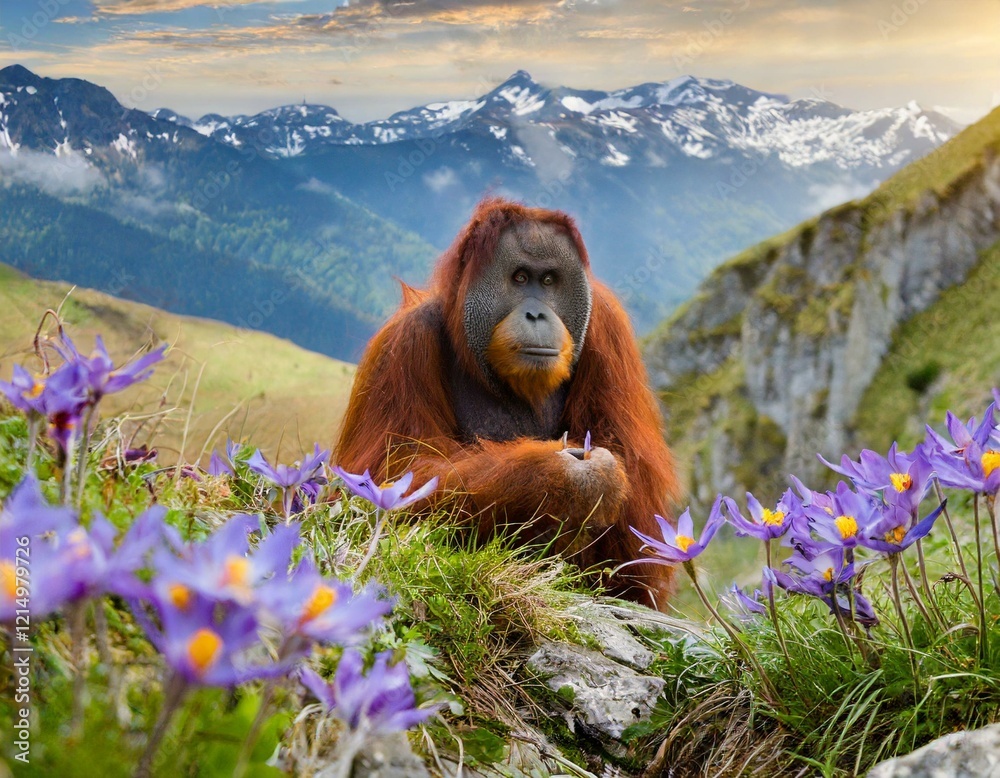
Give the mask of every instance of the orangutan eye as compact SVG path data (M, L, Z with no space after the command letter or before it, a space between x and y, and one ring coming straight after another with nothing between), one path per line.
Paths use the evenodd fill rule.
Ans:
M528 276L526 272L522 270L518 270L513 276L513 280L515 284L522 285L528 283Z
M554 284L556 279L555 274L550 272L545 274L541 279L541 283L545 286L550 286Z

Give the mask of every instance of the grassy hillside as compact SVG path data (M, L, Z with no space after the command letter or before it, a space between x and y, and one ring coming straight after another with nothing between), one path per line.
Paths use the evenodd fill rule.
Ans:
M1000 298L1000 246L999 242L983 254L979 265L964 284L947 290L931 308L911 318L898 330L890 351L862 400L855 433L857 438L876 448L885 448L894 440L907 447L922 438L926 419L941 419L948 408L964 419L982 411L984 386L1000 386L1000 319L997 315L997 302Z
M218 249L206 241L169 238L131 222L121 220L88 205L67 202L24 186L0 187L0 260L36 278L68 281L184 315L205 316L245 327L245 322L325 354L351 359L377 327L376 307L369 306L363 315L348 302L325 288L312 276L272 267Z
M268 334L240 329L209 320L179 316L79 287L69 295L69 285L31 279L5 265L0 265L0 378L9 379L14 364L22 363L41 368L37 360L31 357L33 337L46 308L59 308L79 349L85 353L92 347L94 335L101 332L116 363L129 359L138 343L171 343L169 355L146 385L106 399L105 413L128 413L137 446L154 434L161 461L174 462L182 448L185 461L195 461L204 448L224 444L226 435L251 440L269 455L292 460L315 442L330 445L346 405L354 372L353 366L303 349Z
M723 278L734 273L752 276L766 270L775 260L781 251L796 241L802 241L805 249L810 244L819 220L825 217L836 217L855 208L861 212L860 226L866 231L897 211L911 209L922 195L931 192L940 197L946 197L981 168L985 159L1000 153L1000 107L934 151L897 172L866 197L834 207L822 215L806 221L787 231L746 249L715 269L701 286L697 293L644 339L648 346L669 336L671 329L708 296L707 291L717 286ZM738 316L726 330L739 329ZM711 339L716 332L694 333Z
M777 422L757 410L749 395L741 342L745 311L753 300L791 326L791 333L818 341L844 320L843 311L853 300L857 281L866 278L863 263L874 231L891 218L910 225L915 204L925 197L943 207L981 177L984 166L1000 154L1000 110L995 111L931 154L899 172L868 197L841 206L743 252L716 269L694 297L643 343L654 376L659 365L669 364L663 354L697 354L709 368L671 375L670 384L658 387L667 411L668 437L687 473L692 500L707 506L719 490L728 491L736 482L771 500L787 487L787 468L782 467L787 441ZM946 408L966 417L981 412L992 386L1000 385L1000 324L995 313L1000 295L1000 242L980 253L978 263L965 282L945 290L929 307L898 326L876 373L848 424L848 445L827 455L857 455L862 447L885 450L894 439L905 449L922 439L926 422L941 427ZM816 249L816 234L824 235L827 245L852 245L857 254L848 258L838 282L824 287L802 282L801 257ZM758 574L761 560L724 541L715 544L703 558L705 569L749 581ZM831 486L837 477L824 470L811 486ZM814 254L814 266L845 259ZM933 208L922 218L934 220ZM683 599L695 602L689 591ZM710 580L714 587L726 581Z

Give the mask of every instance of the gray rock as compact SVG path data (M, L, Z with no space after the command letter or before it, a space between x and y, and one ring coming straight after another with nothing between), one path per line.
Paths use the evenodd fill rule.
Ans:
M592 650L563 643L545 643L528 660L527 665L530 671L542 677L547 687L567 703L571 714L567 721L573 729L578 722L614 739L619 739L627 727L647 719L657 698L665 685L664 679L643 675Z
M878 765L868 773L868 778L1000 778L1000 723L977 730L953 733L942 737L906 756L892 759Z
M756 262L730 263L717 269L705 282L694 299L644 345L644 357L656 389L669 393L674 384L735 359L742 370L746 397L760 418L772 419L787 440L780 472L794 472L808 482L822 470L814 454L836 459L852 447L851 425L865 392L880 367L899 325L934 303L945 289L964 281L984 251L1000 239L1000 155L986 156L979 167L953 186L945 196L929 191L905 208L907 193L886 185L861 206L852 203L828 212L798 237ZM690 440L715 442L701 473L696 462L694 474L710 481L711 492L730 490L741 456L733 456L725 427L726 408L707 405L690 426Z
M571 607L566 613L576 621L578 629L596 643L605 656L640 670L647 669L656 656L641 643L623 623L605 608L592 601Z

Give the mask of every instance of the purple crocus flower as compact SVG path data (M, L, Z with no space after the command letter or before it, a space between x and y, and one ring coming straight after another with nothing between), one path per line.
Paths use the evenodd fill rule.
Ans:
M318 495L319 487L327 483L323 470L323 464L330 456L330 450L321 450L316 443L313 455L305 457L298 467L279 464L273 467L268 463L259 449L247 460L247 466L273 483L282 491L283 510L286 518L296 511L295 499L300 491L304 493L314 502ZM302 506L300 501L298 506L300 511Z
M760 589L755 589L753 593L752 597L745 594L742 589L737 583L733 583L729 590L736 610L746 616L761 615L766 614L767 610L764 602L767 598Z
M53 609L46 607L42 589L46 582L58 576L57 552L49 537L42 536L71 530L77 526L77 516L68 508L50 506L42 494L37 480L30 474L13 490L0 511L0 624L14 620L19 592L17 568L24 567L25 558L30 563L28 576L19 577L30 584L31 614L40 618ZM19 556L17 549L24 549Z
M371 502L381 510L388 511L403 508L429 496L437 486L438 478L434 477L421 487L404 497L413 480L413 472L407 473L395 482L390 482L381 486L376 486L368 470L362 475L351 474L338 466L333 469L353 493Z
M207 470L209 475L217 476L226 475L232 476L235 472L237 454L238 454L242 445L230 439L227 439L226 448L226 459L224 460L213 450Z
M44 387L39 398L41 411L48 420L48 434L59 446L64 453L68 453L76 437L80 434L84 409L86 405L86 390L83 379L83 369L77 364L67 362L46 378Z
M102 397L108 394L115 393L147 379L152 373L152 366L163 360L167 347L165 345L120 368L115 368L100 335L95 338L95 348L89 357L84 357L77 349L67 334L62 333L57 349L67 362L78 364L83 370L83 383L89 404L96 405Z
M14 407L27 414L45 415L41 397L45 384L44 378L35 378L20 365L14 365L12 381L8 382L0 380L0 391Z
M925 518L915 523L911 523L911 515L901 509L887 511L884 517L870 527L859 538L860 544L868 548L888 554L898 553L929 534L935 521L943 511L948 501L944 501Z
M188 546L179 558L164 550L156 554L154 564L157 570L162 597L164 587L169 588L169 598L175 604L186 601L192 592L220 601L233 602L246 606L253 602L258 588L266 581L273 577L287 574L292 551L299 543L298 527L280 526L262 540L254 553L249 553L248 533L258 526L258 518L240 514L232 518L204 542Z
M216 600L195 594L178 605L171 599L156 601L162 627L156 629L148 619L142 619L152 642L164 656L169 666L187 683L200 686L230 687L258 678L275 676L287 671L288 666L282 663L254 664L249 661L247 650L258 643L257 621L251 609L238 606L220 609Z
M14 489L0 509L0 540L0 548L4 553L13 548L16 537L26 535L34 537L47 533L62 532L77 526L78 520L75 512L66 507L50 505L42 493L39 482L34 475L28 474Z
M391 652L387 651L377 654L373 665L367 674L363 674L363 659L357 651L347 649L342 656L332 683L328 683L307 666L302 669L299 679L317 698L327 712L332 712L352 730L382 734L407 730L425 720L434 713L433 709L418 709L406 664L402 662L392 665L388 664Z
M82 527L70 510L48 506L33 479L26 479L7 502L0 524L0 540L5 551L0 566L5 587L8 583L8 573L14 570L14 550L19 537L28 537L30 559L31 607L33 615L41 617L66 605L111 592L134 597L144 590L134 573L142 566L145 555L163 536L161 523L166 510L155 506L138 517L119 545L115 546L116 529L100 514L93 516L89 528ZM4 614L7 603L4 598L0 611Z
M51 612L63 606L112 593L127 597L136 597L146 593L146 586L135 575L144 566L147 553L166 536L162 522L167 510L159 506L154 506L138 517L117 547L115 543L116 531L113 525L99 513L93 517L88 528L78 526L53 537L49 573L37 577L41 584L38 592L33 593L32 606L37 606L40 612Z
M869 528L882 518L881 505L875 502L871 497L854 492L845 482L839 482L835 492L829 493L830 505L820 508L815 504L804 509L805 513L813 530L825 541L847 549L854 548L858 543L859 534L866 532Z
M827 467L851 480L857 488L873 496L881 496L888 503L903 505L911 514L915 514L919 505L930 489L931 464L920 450L911 454L898 451L898 444L894 441L885 457L871 450L863 450L857 462L843 456L839 467L818 456Z
M312 561L306 557L290 576L278 576L260 589L258 599L270 618L277 622L286 637L296 636L307 640L344 645L354 644L363 637L363 630L390 612L393 606L392 601L380 597L376 590L366 590L356 594L349 584L321 576Z
M630 530L644 542L641 550L651 552L646 556L626 563L622 566L640 563L673 564L689 562L701 553L724 522L721 507L723 498L721 494L716 498L705 526L699 539L694 539L693 521L688 508L679 518L676 531L663 517L656 515L655 519L662 535L662 540L658 540L642 533L630 526Z
M213 476L234 475L234 471L231 465L221 459L214 450L211 455L209 464L207 470L208 474Z
M745 518L740 512L736 502L727 496L723 502L729 517L729 521L735 528L735 534L739 536L751 536L765 542L781 536L790 528L796 509L801 505L794 498L789 489L778 502L774 510L764 508L761 504L750 492L746 493L750 519Z
M847 597L847 589L851 584L855 571L853 562L846 563L844 548L831 546L809 558L796 552L785 563L797 570L795 576L773 569L765 573L776 585L790 592L810 595L823 601L833 613L837 611L850 619L851 607ZM859 590L855 587L851 593L854 604L854 619L866 626L877 624L878 620L870 603Z
M835 609L833 595L825 596L820 598L827 606L832 614L840 613L843 617L851 618L853 614L853 620L865 627L877 626L880 622L871 603L857 588L852 591L853 611L852 615L851 602L843 592L836 592L836 609Z
M927 427L928 436L924 444L924 450L942 485L955 488L967 489L995 496L1000 490L1000 446L994 437L997 427L995 416L997 401L988 406L982 422L977 425L974 417L965 425L949 411L947 415L946 422L951 441Z
M838 546L829 546L809 557L797 551L790 556L786 563L798 572L795 576L773 569L769 572L779 587L788 591L807 594L818 597L822 597L831 594L837 587L850 581L855 571L853 562L845 563L845 556L843 548Z

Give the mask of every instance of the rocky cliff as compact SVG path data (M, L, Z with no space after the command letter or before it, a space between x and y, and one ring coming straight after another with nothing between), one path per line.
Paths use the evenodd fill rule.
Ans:
M689 466L693 499L704 503L718 490L762 489L773 494L788 472L817 478L816 452L835 458L866 442L856 423L863 397L893 348L901 324L934 307L944 290L963 283L978 264L997 261L998 253L983 254L1000 241L1000 110L994 112L935 152L901 171L867 198L844 204L727 262L708 278L695 297L645 341L645 357L653 380L666 406L671 440ZM985 379L1000 382L999 374Z

